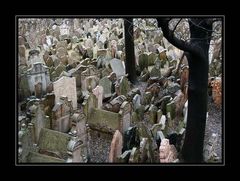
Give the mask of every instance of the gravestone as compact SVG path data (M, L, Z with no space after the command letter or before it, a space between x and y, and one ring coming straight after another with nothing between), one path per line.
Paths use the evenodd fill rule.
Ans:
M151 124L155 124L157 121L157 107L152 104L149 109L149 117L150 115L149 120Z
M166 110L168 118L170 118L170 120L173 120L174 119L176 115L175 110L175 103L172 101L166 105Z
M67 133L69 130L71 125L70 118L70 117L72 113L72 101L70 100L65 96L61 96L59 100L54 106L52 110L52 126L51 124L52 129L62 132Z
M130 90L130 87L128 79L124 76L122 76L119 81L119 90L117 87L116 93L119 95L123 95L127 96L127 94Z
M156 77L161 78L161 68L160 70L161 65L161 61L158 59L156 59L154 63L155 63L155 65L150 72L150 77Z
M156 97L158 97L158 95L160 91L160 87L158 83L154 83L152 84L144 90L147 92L151 92L152 95Z
M32 111L32 116L31 123L33 123L34 127L34 135L35 133L34 139L35 137L34 143L38 143L39 135L42 128L49 128L51 127L49 117L45 115L44 111L44 107L43 104L39 103L40 102L35 102L30 108Z
M74 51L73 50L70 54L70 56L68 60L68 63L71 64L75 63L76 62L80 61L80 57L79 53L78 53Z
M74 110L77 109L77 99L76 82L75 77L70 78L70 77L63 76L58 80L53 83L53 87L55 96L56 96L55 101L56 104L60 99L61 96L63 95L67 96L69 100L71 100L73 104L73 108Z
M63 71L66 71L66 67L61 63L55 68L55 76L58 77L60 76Z
M82 140L85 145L86 143L86 137L87 139L86 134L87 134L86 129L86 116L82 113L75 113L71 116L72 130L71 128L72 135L75 130L77 131L77 137L78 135L81 140Z
M165 129L166 117L165 115L162 115L160 121L159 122L162 126L162 130L164 130Z
M99 71L97 70L95 66L90 65L82 72L81 73L81 87L82 91L86 92L88 88L86 84L86 79L91 76L92 78L92 76L96 77L94 79L98 82L100 75Z
M131 102L132 102L133 99L136 94L141 95L141 93L139 89L140 88L132 88L134 89L130 89L132 90L128 92L127 97L128 101Z
M160 107L164 115L167 115L166 108L167 103L169 103L171 99L171 96L169 95L162 97L159 102L160 102L161 106Z
M102 107L103 93L103 87L100 85L99 85L95 87L92 91L94 95L95 95L98 100L98 103L97 108L101 109L100 108Z
M32 68L31 66L31 68L27 70L27 74L28 82L31 93L35 93L35 85L40 82L41 84L42 82L42 90L45 94L47 87L47 86L50 82L49 71L48 67L43 65L42 63L34 63Z
M146 137L142 138L141 142L140 143L140 157L141 163L148 162L149 156L148 152L149 150L149 143L148 138L144 138Z
M122 127L123 132L124 132L130 127L131 121L131 116L130 111L131 113L131 108L130 104L126 101L124 101L121 105L119 113L122 117L121 119Z
M136 112L138 116L138 118L140 121L144 119L144 116L145 108L142 104L140 107L136 109Z
M111 93L112 82L106 77L103 77L103 78L99 80L99 85L103 87L103 98L107 98L111 97L112 94Z
M133 148L134 147L139 147L140 141L138 130L137 126L133 126L135 127L130 127L127 129L128 130L124 132L123 151L129 150Z
M157 122L159 122L162 116L162 112L160 108L157 112Z
M129 158L131 153L131 150L128 150L126 151L117 158L117 162L120 163L128 163L129 162Z
M156 59L158 55L155 53L150 53L148 56L148 66L154 65Z
M61 47L57 49L56 55L59 59L61 63L62 62L63 65L67 65L68 64L67 49L65 49L62 47Z
M162 127L160 123L156 123L158 124L154 124L151 129L152 134L155 141L157 140L157 132L160 131L161 131L161 127Z
M30 87L29 89L28 79L26 74L22 74L20 77L19 82L19 95L21 99L19 100L24 99L30 96L31 94Z
M112 72L112 69L107 67L105 68L101 71L101 77L109 76Z
M132 115L131 120L133 125L135 125L138 121L139 123L139 117L137 113L135 112L133 112Z
M93 90L91 89L93 89L97 86L98 82L98 78L95 76L90 76L86 78L85 81L85 86L86 90L91 91ZM84 91L84 86L82 86L82 91Z
M25 41L23 37L24 36L18 36L18 45L25 45Z
M86 116L87 121L90 117L92 112L93 112L93 108L97 108L97 99L95 95L93 93L89 92L89 94L87 94L84 98L84 100L82 104L83 108L83 111Z
M150 74L147 68L144 68L140 75L140 80L144 82L148 80L150 78Z
M151 92L144 92L143 95L142 103L143 105L147 105L150 104L152 96Z
M140 107L141 106L140 101L140 96L141 95L137 94L133 97L132 104L133 102L133 109L134 111Z
M109 162L115 162L117 161L117 157L121 155L122 153L123 141L122 134L118 131L120 130L116 130L113 136L112 143L111 141L111 146L109 156Z
M159 148L159 152L160 162L163 163L170 163L177 159L177 151L174 145L170 145L168 139L163 139L161 142L161 144Z
M27 64L26 57L26 49L24 45L20 45L17 47L19 47L18 51L19 55L19 58L20 60L19 59L20 65L26 65Z
M91 59L93 59L93 48L88 48L86 49L88 57Z
M134 147L133 147L131 151L131 153L129 159L129 163L140 163L140 152L138 148Z
M39 82L33 86L35 86L35 95L37 98L41 98L43 94L42 88L42 84L43 83Z
M48 67L52 67L54 64L54 63L51 56L49 56L46 61L47 62L45 62Z
M53 61L54 67L57 67L60 63L60 62L59 58L55 55L51 55L50 57L51 57Z
M116 82L117 78L115 73L113 72L111 72L108 77L109 80L113 82L112 83Z
M104 108L109 111L117 113L119 113L121 105L122 105L125 100L126 102L126 97L123 95L116 97L111 101L109 102L111 103L106 104Z
M92 50L93 54L93 59L97 59L97 54L98 48L96 44L95 44Z
M112 69L114 73L116 73L117 78L118 78L125 75L125 69L121 60L115 58L111 60L110 59L110 64Z
M143 72L144 68L148 68L148 57L147 53L143 53L139 55L139 65L141 72L142 70Z

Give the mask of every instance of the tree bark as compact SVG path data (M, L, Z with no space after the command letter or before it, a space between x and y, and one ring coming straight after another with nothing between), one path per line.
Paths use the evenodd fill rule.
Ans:
M136 81L136 70L135 63L134 48L134 44L133 27L133 19L131 18L128 18L124 19L124 23L125 45L126 64L125 62L126 73L128 74L128 77L129 81L133 83L133 85Z
M203 162L203 147L205 131L206 120L207 104L207 95L208 73L208 69L209 63L208 57L209 43L211 38L212 28L212 23L207 19L189 19L190 33L190 38L191 38L189 42L185 42L176 38L173 32L169 29L168 25L169 19L162 18L158 18L158 22L162 29L164 35L170 43L179 48L189 53L187 55L189 66L188 103L188 113L186 131L183 147L181 152L184 162L191 163L199 163Z

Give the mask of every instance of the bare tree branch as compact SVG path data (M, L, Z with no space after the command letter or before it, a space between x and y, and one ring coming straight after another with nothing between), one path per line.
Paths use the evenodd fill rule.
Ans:
M201 25L201 22L197 24L195 23L190 19L188 20L195 26L205 31L209 32L213 32L213 30L209 30L199 25L200 23Z
M174 32L173 31L169 29L168 24L170 20L169 18L157 18L158 24L158 26L162 28L163 34L168 40L170 43L182 50L185 51L191 52L195 54L199 54L198 53L194 47L194 45L190 45L190 43L188 42L184 42L186 41L181 40L174 36Z
M174 33L179 23L181 22L182 18L180 18L180 19L177 23L173 30Z

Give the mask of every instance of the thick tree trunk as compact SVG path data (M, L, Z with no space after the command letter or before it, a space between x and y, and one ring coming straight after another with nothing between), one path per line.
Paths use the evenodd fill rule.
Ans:
M191 42L185 42L175 37L172 31L168 28L168 23L170 19L160 19L159 17L158 22L162 29L164 35L168 40L171 43L180 49L188 52L187 56L189 65L189 73L188 96L188 114L185 139L182 150L182 155L184 162L191 163L199 163L203 162L203 147L205 131L206 120L207 104L207 95L208 73L209 60L208 59L209 43L211 38L212 28L212 23L211 19L189 19L190 34Z
M212 23L208 23L208 19L191 19L190 23L191 43L192 46L200 52L198 53L189 53L188 57L189 67L189 76L188 99L188 114L186 132L184 143L182 150L182 155L185 162L192 163L199 163L203 162L203 148L205 131L208 96L207 95L208 80L209 60L208 56L209 52L209 45L211 37L212 29ZM198 24L199 26L195 26Z
M182 155L185 162L194 163L201 163L203 159L203 148L205 129L206 122L207 102L207 93L208 71L208 58L204 59L194 56L190 54L188 57L189 63L189 76L188 99L188 115L187 120L186 133L184 143L182 150Z
M126 67L126 72L128 75L128 79L133 83L137 82L136 81L136 71L135 62L134 49L134 45L133 28L133 19L131 18L126 18L125 20L124 18L124 22L125 46L125 51L126 59L125 63Z

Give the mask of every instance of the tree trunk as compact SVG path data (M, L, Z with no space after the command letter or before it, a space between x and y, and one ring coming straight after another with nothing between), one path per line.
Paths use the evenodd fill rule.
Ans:
M182 150L182 155L185 162L196 163L201 163L203 159L203 147L205 131L206 120L207 104L207 93L208 71L208 58L204 59L194 56L191 53L188 57L189 63L189 76L188 99L188 113L187 120L186 133L184 142Z
M208 20L198 19L191 19L190 24L189 22L190 27L191 39L191 44L195 49L199 50L199 54L192 53L190 52L188 56L189 68L189 76L188 99L188 112L186 132L184 143L182 150L182 155L185 161L189 163L199 163L203 162L203 148L205 132L206 118L208 98L207 93L208 81L209 59L209 45L211 37L212 29L212 23L208 24ZM201 26L194 26L198 24Z
M128 75L128 77L129 81L133 83L133 85L136 81L136 71L135 62L134 49L134 45L133 28L133 19L131 18L128 18L124 19L124 20L125 44L125 50L126 60L125 62L126 72Z
M207 102L208 71L209 63L208 56L209 46L212 30L212 23L211 19L189 19L190 34L191 42L185 42L176 38L173 33L168 27L168 23L170 19L160 19L159 17L158 22L162 29L164 35L168 40L171 43L181 50L188 52L187 57L189 65L189 73L188 96L188 113L187 120L186 133L184 142L182 150L182 156L185 162L190 163L201 163L203 160L203 148L206 122Z

